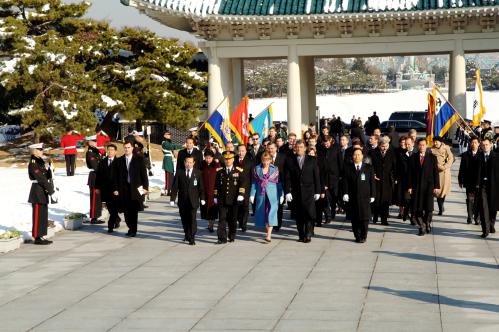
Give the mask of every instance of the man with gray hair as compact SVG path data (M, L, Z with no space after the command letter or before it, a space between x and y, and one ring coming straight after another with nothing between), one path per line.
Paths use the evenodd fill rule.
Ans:
M389 139L381 136L378 147L370 152L371 161L373 166L376 189L376 195L375 200L372 204L373 223L378 222L378 215L381 219L381 225L388 225L389 206L392 199L393 187L395 182L396 168L396 159L392 148L390 148Z

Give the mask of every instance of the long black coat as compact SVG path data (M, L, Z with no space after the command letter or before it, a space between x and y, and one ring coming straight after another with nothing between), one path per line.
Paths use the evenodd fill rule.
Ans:
M405 149L399 148L393 151L396 151L396 180L397 182L395 191L394 189L395 196L392 203L401 205L402 203L406 201L407 193L409 186L408 178L410 158L412 156L412 152L410 153Z
M101 155L99 151L96 147L91 147L89 146L86 153L86 164L87 166L90 170L88 177L87 185L91 187L95 187L96 176L96 172L98 168L100 160L101 160Z
M191 208L196 209L200 206L200 200L205 200L204 186L201 171L193 168L190 178L191 179L187 178L186 171L180 171L175 174L174 180L171 193L171 201L175 201L178 195L178 205L180 209L187 209Z
M409 180L409 188L412 189L412 208L414 212L421 211L433 211L434 207L434 202L433 189L440 189L438 170L436 157L432 154L430 150L427 150L424 159L423 165L420 164L420 153L413 153L410 160L410 170L408 174Z
M48 181L51 179L51 173L46 169L44 160L33 156L32 155L30 161L28 165L28 169L29 179L33 181L36 179L37 183L32 183L29 195L28 203L48 204L48 195L52 195L54 193L54 189L52 183Z
M347 165L345 169L343 181L343 194L349 194L349 201L347 204L347 209L349 209L349 213L352 220L370 220L371 214L370 199L376 195L376 186L374 178L374 171L372 166L363 162L358 173L353 163Z
M302 169L300 169L298 162L297 157L287 158L285 167L286 179L284 183L285 192L286 194L291 193L293 197L293 203L295 208L304 210L310 219L315 219L316 213L316 208L314 198L314 194L321 194L321 187L318 163L317 162L316 158L307 155L304 160Z
M392 199L393 189L395 180L396 164L396 160L395 155L392 148L389 148L386 152L384 158L379 147L371 151L370 155L373 168L375 176L376 190L375 203L379 205L379 204L388 202L389 204Z
M482 153L478 150L474 157L472 151L465 151L461 156L461 161L458 176L458 181L460 185L469 190L477 190L480 183L480 168L482 159L481 156Z
M126 164L126 156L124 155L115 160L116 165L115 172L113 179L113 191L118 191L119 193L118 199L120 204L120 211L123 211L129 199L135 201L139 201L140 210L143 210L143 196L139 193L138 188L141 186L148 191L149 185L146 167L142 157L134 155L133 156L130 162L129 170L130 174L130 184L128 184L128 172Z
M338 189L340 177L341 168L342 164L340 151L337 146L333 146L328 149L321 149L318 154L318 158L320 171L321 179L323 183L324 187L328 187L328 190L332 190L336 196L338 193Z
M179 151L177 158L176 171L183 170L185 170L185 166L184 163L185 159L189 154L187 150L188 149L183 149ZM191 155L193 156L194 160L194 168L200 170L203 159L203 155L201 151L195 148L193 148Z
M113 158L113 160L109 166L109 157L104 157L100 162L96 173L95 188L101 190L101 202L107 202L117 199L113 194L113 180L116 166L116 162L118 157Z
M239 167L243 169L243 171L241 175L243 178L243 182L245 186L245 192L244 197L245 199L243 203L247 205L249 201L249 196L250 192L252 175L252 171L255 165L255 163L253 159L250 154L247 154L244 159L240 163L238 155L236 158L234 162L234 166Z
M490 211L495 211L499 210L499 154L495 152L491 151L487 163L485 163L485 155L482 153L480 156L480 180L487 176L489 184L488 201L488 206ZM482 180L480 186L484 185Z

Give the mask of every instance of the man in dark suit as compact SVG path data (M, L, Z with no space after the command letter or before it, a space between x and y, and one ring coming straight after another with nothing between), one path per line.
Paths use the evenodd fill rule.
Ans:
M429 151L427 151L427 140L421 137L418 141L418 152L413 154L409 163L409 186L408 191L411 196L412 202L412 212L419 230L418 236L424 236L425 232L427 233L431 232L431 225L434 206L434 195L440 187L437 162L436 157Z
M234 242L237 229L237 214L238 204L243 203L246 190L245 178L243 175L244 169L234 166L234 152L226 151L222 154L225 161L225 165L217 170L216 181L214 193L214 202L219 206L219 222L217 231L218 239L217 244L222 244L227 243L227 237L229 242ZM227 224L229 231L227 235Z
M194 159L192 155L186 157L184 160L185 171L180 171L175 174L171 196L170 205L173 206L178 195L178 203L179 211L185 236L185 240L189 242L189 245L195 245L195 237L197 230L197 223L196 216L199 206L199 202L202 205L206 204L204 189L201 172L200 170L194 168Z
M249 196L251 185L252 173L254 165L254 161L251 156L251 155L247 153L247 147L243 144L239 144L237 150L237 156L234 165L239 168L243 169L242 175L244 179L243 180L245 187L244 201L238 207L237 218L240 228L243 233L247 231L247 224L249 212Z
M270 143L267 147L268 152L271 156L272 160L271 163L277 167L279 172L279 181L284 188L285 174L285 165L287 157L286 152L278 152L277 143ZM284 202L280 203L279 202L277 214L278 222L277 226L274 226L272 229L278 232L282 226L283 214Z
M497 211L499 208L499 155L492 150L493 146L491 139L487 137L482 140L482 148L483 152L480 158L480 174L479 197L479 206L482 231L481 237L484 238L488 237L489 233L495 233L495 222Z
M478 211L477 207L480 181L480 176L481 154L479 147L480 143L478 137L472 137L470 144L470 149L461 155L461 161L458 176L458 181L460 188L464 187L466 191L467 219L467 223L471 224L473 219L478 226Z
M343 183L343 200L346 204L346 208L351 219L352 227L356 242L360 243L364 243L367 238L369 220L371 216L371 209L370 204L374 202L376 193L376 187L374 179L374 172L372 166L363 162L364 155L362 148L355 148L352 155L353 162L345 167Z
M251 154L252 159L256 161L260 160L261 155L264 151L265 150L264 146L260 143L260 135L257 133L256 133L252 135L253 141L253 145L250 147L249 152L250 156Z
M115 171L114 170L116 163L116 155L117 147L113 144L109 144L107 147L107 156L100 161L97 171L95 187L101 196L102 203L105 204L110 215L108 222L108 233L112 233L115 228L119 228L118 204L117 199L113 194L113 179Z
M178 154L177 160L176 171L182 170L183 171L185 170L185 166L184 159L188 156L192 156L194 159L194 167L199 170L200 170L203 159L202 152L197 149L194 144L194 137L187 137L185 144L185 149L180 150Z
M335 219L339 185L341 165L341 152L338 146L332 146L333 137L325 135L322 149L318 150L318 156L321 178L324 184L325 197L323 202L328 204L322 208L326 213L326 223L329 223L330 219Z
M297 140L295 144L296 156L287 158L285 168L286 178L284 185L286 196L286 200L293 203L295 211L296 221L300 242L308 243L311 242L311 238L316 215L316 208L315 203L320 197L321 187L319 173L319 169L316 158L305 155L305 144L303 140Z
M135 237L137 232L138 216L138 212L144 210L144 196L147 192L149 185L146 167L142 157L133 154L133 145L129 142L125 142L123 146L125 154L116 160L115 175L113 181L113 194L118 197L120 210L124 212L125 217L125 221L129 229L126 235L131 237Z
M389 145L388 139L382 137L377 148L371 151L370 155L374 173L374 177L376 185L376 192L375 201L372 205L373 219L373 223L377 223L378 219L378 216L381 217L381 225L388 225L389 206L392 200L393 188L395 180L396 170L396 160L393 150Z

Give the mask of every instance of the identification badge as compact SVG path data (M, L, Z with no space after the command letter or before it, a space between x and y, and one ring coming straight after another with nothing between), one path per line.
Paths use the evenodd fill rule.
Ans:
M238 181L234 180L234 186L237 186L237 182Z
M366 180L365 175L364 173L361 173L361 181L365 181Z
M197 180L195 177L193 184L195 186L197 186Z

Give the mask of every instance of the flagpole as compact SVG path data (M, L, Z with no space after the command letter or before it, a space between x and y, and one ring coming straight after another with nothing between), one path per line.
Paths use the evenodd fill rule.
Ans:
M257 117L261 114L264 112L262 111L264 111L274 104L274 102L271 102L270 104L261 110L258 114L258 115L254 116L254 119Z
M207 118L198 128L199 131L206 123L210 118L210 116L214 113L210 114ZM226 99L229 97L227 95L215 108L216 111L224 102L225 100Z
M468 125L467 121L462 117L456 109L447 99L440 90L438 85L435 85L435 88L437 91L441 96L444 100L444 101L450 105L454 111L458 116L464 123L467 128L473 132L474 132L472 128Z

